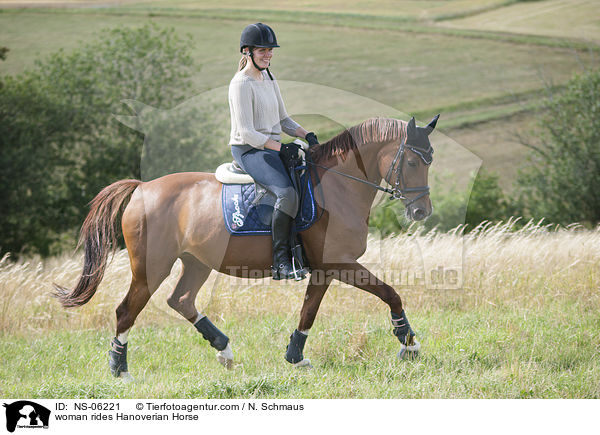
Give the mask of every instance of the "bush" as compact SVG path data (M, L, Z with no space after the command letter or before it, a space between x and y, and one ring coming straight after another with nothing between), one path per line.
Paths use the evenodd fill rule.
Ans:
M435 228L442 231L447 231L463 224L467 224L466 231L472 230L483 221L495 222L505 220L513 215L513 208L498 183L499 176L481 169L475 179L470 194L466 197L467 192L460 192L454 185L443 191L433 190L431 196L434 212L422 225L428 230ZM370 219L370 225L376 227L384 236L393 233L403 232L410 226L410 222L404 217L404 205L399 201L387 201L383 205L376 207Z
M142 136L116 121L111 114L122 110L121 99L140 100L157 107L173 105L190 94L192 62L188 42L177 37L172 29L162 29L153 24L133 29L123 28L104 30L97 40L68 53L61 51L36 64L36 68L16 77L4 77L0 83L0 209L0 251L52 254L53 246L59 246L66 230L74 237L87 211L87 203L105 186L121 178L140 178Z
M528 161L529 165L523 169L519 175L517 188L527 213L536 219L543 218L553 223L568 224L575 222L594 224L600 221L600 131L600 71L593 71L586 74L575 76L567 85L563 92L546 100L544 113L539 124L540 145L525 144L533 150Z
M7 251L17 252L22 251L48 253L48 249L65 217L61 208L67 200L69 178L63 170L73 163L62 147L63 143L69 143L72 139L69 128L70 110L51 96L40 90L38 84L30 78L24 78L17 80L7 77L0 82L0 117L2 121L0 125L0 211L0 249L3 253Z
M478 174L473 186L469 199L465 223L468 224L468 229L472 229L484 221L496 222L505 220L514 215L513 205L506 196L499 184L499 178L497 174L481 169Z

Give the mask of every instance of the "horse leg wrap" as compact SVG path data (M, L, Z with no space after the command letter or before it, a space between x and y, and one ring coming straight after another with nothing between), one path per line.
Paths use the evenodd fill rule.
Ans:
M402 344L407 346L413 344L414 340L415 334L411 327L405 314L404 309L399 315L391 311L391 321L393 328L394 326L393 332L394 334Z
M290 342L286 349L285 359L292 364L296 364L304 359L303 352L307 337L307 335L301 333L296 329L290 337Z
M221 351L225 349L230 339L224 334L205 316L194 324L195 328L202 334L203 338L209 341L210 345L219 351Z
M108 353L109 357L109 364L110 370L113 376L118 377L124 372L128 372L127 361L127 343L123 344L115 337L111 342L111 349Z

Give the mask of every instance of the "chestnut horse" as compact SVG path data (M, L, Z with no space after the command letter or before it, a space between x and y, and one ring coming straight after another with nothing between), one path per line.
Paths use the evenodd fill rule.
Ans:
M85 248L83 271L74 290L55 285L56 295L64 307L82 306L91 299L101 282L110 252L116 249L117 223L120 213L123 235L131 263L132 279L128 293L116 311L117 325L109 356L109 365L114 376L130 380L127 364L127 336L137 317L161 283L169 274L175 261L180 258L183 267L178 283L167 301L168 305L193 324L218 352L217 359L228 368L233 364L233 353L229 339L195 308L195 297L213 269L237 277L244 271L264 271L262 276L269 276L272 256L271 238L265 235L249 236L231 236L225 228L221 204L222 185L212 173L174 173L151 181L121 180L106 187L91 201L91 209L81 229L79 244ZM297 366L310 366L309 360L304 358L303 349L323 297L334 278L376 295L391 309L393 331L401 343L399 357L416 356L419 345L405 315L401 298L394 289L373 275L356 260L366 251L369 213L378 188L404 201L407 216L414 220L422 220L431 214L432 209L427 181L433 151L428 138L437 121L437 116L425 127L417 127L414 118L408 122L385 118L372 118L343 132L329 141L311 148L307 154L318 204L319 219L301 234L307 261L311 270L298 326L291 336L284 359ZM383 178L392 188L380 187Z

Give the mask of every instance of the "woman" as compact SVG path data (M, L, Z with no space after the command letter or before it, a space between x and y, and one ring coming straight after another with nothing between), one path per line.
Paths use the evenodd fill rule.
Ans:
M248 174L276 196L272 220L273 248L273 258L272 275L274 279L305 278L305 271L295 272L291 262L289 237L292 222L298 210L299 201L284 163L298 154L299 150L296 144L281 144L281 135L282 131L291 136L303 138L311 145L318 144L315 134L307 131L287 115L278 85L268 68L273 54L273 48L279 47L275 34L270 27L261 22L247 26L242 33L240 43L240 51L243 56L240 62L238 71L231 81L229 89L229 101L231 117L231 128L230 143L233 157Z

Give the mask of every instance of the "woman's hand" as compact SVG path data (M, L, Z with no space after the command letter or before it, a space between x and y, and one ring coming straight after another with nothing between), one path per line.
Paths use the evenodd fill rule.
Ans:
M298 127L295 132L295 136L300 138L304 138L308 143L309 147L320 144L319 143L316 134L313 132L309 132L304 129L305 128L299 127Z
M300 160L300 163L302 159L300 155L300 151L301 147L293 142L291 143L281 144L281 148L279 154L284 163L287 167L294 167Z
M268 139L264 146L265 149L269 149L277 151L280 151L281 147L281 143L278 142L271 139Z
M305 135L305 139L308 143L310 148L311 147L319 144L317 137L314 132L310 132Z

